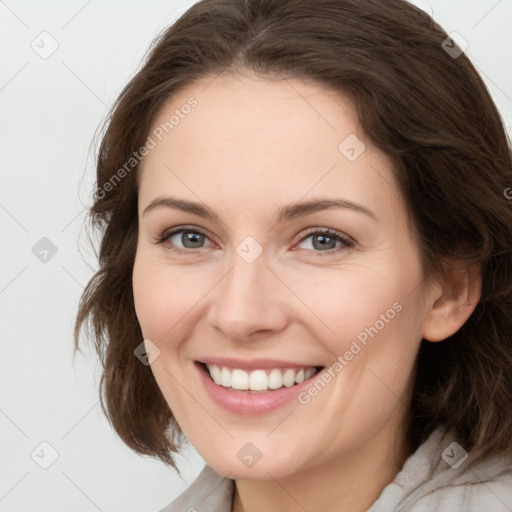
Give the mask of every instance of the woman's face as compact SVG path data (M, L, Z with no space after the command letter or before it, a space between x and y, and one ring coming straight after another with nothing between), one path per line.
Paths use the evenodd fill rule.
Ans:
M395 184L389 158L370 144L359 126L355 110L347 100L314 83L225 75L185 88L162 108L150 132L149 152L140 166L139 235L133 274L133 289L137 316L150 353L155 358L151 365L155 379L182 430L203 458L220 473L235 478L259 479L282 478L328 464L340 465L368 459L389 460L397 434L407 411L414 364L431 298L424 288L417 247L408 230L405 207ZM209 363L218 385L210 377L203 363ZM158 244L160 236L182 229Z

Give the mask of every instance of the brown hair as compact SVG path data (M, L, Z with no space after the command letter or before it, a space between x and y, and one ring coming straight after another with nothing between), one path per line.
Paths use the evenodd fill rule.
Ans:
M131 278L138 237L136 164L114 183L112 179L146 141L153 120L161 107L175 92L209 75L249 70L258 74L314 80L349 97L356 105L362 127L370 140L396 162L395 174L407 207L427 280L442 275L445 261L482 265L482 297L472 315L457 333L440 343L421 342L407 434L409 455L441 424L454 431L463 447L483 456L512 452L512 208L504 192L512 183L512 153L501 118L482 80L466 55L452 56L441 45L448 35L429 15L403 0L203 0L194 5L156 40L144 64L121 93L105 123L97 161L97 191L89 214L92 225L102 231L99 268L82 294L75 326L75 348L79 350L79 335L85 324L92 328L92 337L104 368L100 386L103 409L120 438L135 451L157 457L176 468L173 453L178 451L183 436L148 366L143 365L133 354L143 338L135 313Z

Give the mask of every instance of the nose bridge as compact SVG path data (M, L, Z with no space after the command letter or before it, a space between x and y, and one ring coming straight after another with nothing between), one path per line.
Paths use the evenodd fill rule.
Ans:
M271 271L267 268L268 262L262 251L256 256L255 247L250 240L240 244L233 253L230 263L230 270L220 284L217 295L210 308L208 316L210 324L223 331L225 336L235 339L242 340L255 331L282 329L286 321L286 314L278 299L280 294L277 288L279 283Z

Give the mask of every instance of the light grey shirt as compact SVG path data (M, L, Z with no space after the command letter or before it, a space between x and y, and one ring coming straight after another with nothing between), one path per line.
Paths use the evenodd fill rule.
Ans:
M377 500L367 512L512 512L512 463L504 457L496 456L485 460L472 468L466 469L470 460L471 454L467 454L460 445L454 442L454 437L438 428L408 459L401 470L390 484L386 486ZM207 464L188 489L160 512L231 512L234 492L234 480L219 475Z

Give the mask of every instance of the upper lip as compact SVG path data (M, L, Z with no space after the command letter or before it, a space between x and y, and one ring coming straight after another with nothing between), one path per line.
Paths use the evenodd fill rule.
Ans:
M220 357L206 357L198 360L198 362L210 365L214 364L218 366L223 366L228 368L245 370L247 371L259 369L284 368L299 368L318 367L321 365L307 364L298 362L273 359L261 358L248 360Z

